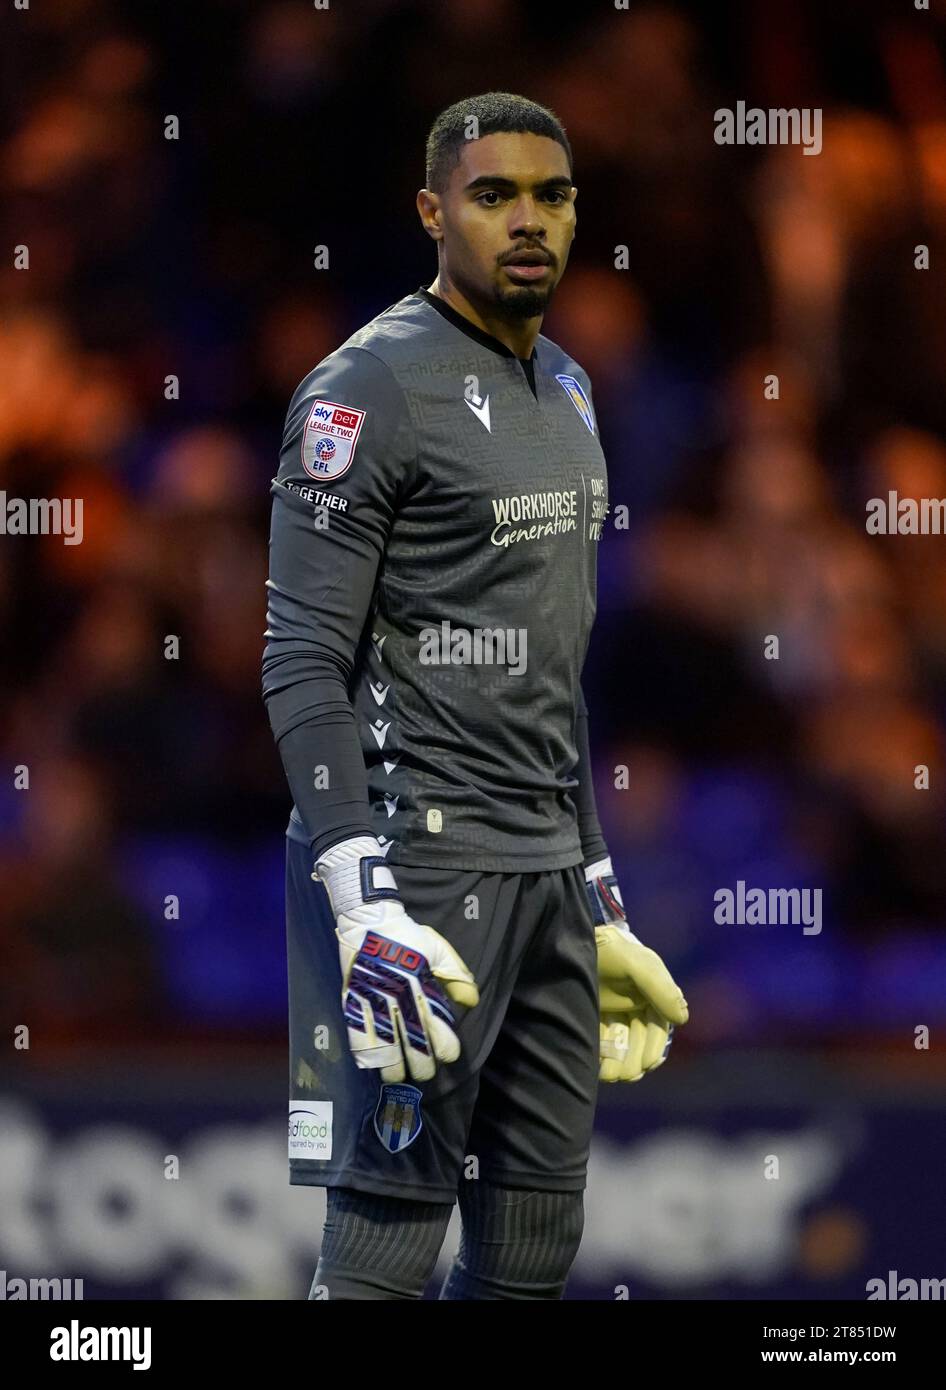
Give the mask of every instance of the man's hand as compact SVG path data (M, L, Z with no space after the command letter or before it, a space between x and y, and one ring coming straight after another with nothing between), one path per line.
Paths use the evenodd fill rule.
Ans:
M385 863L380 844L374 837L360 836L337 844L320 856L313 876L325 884L335 916L342 973L342 1002L351 1051L359 1068L380 1068L383 1082L404 1082L407 1071L414 1082L433 1078L438 1064L456 1060L461 1051L451 1002L470 1008L480 999L474 977L445 937L409 917L400 901L394 876Z
M598 958L600 1025L600 1080L605 1081L636 1081L662 1064L670 1048L674 1026L687 1023L689 1015L685 998L658 954L641 943L627 928L621 895L609 858L587 867L586 882L595 928Z

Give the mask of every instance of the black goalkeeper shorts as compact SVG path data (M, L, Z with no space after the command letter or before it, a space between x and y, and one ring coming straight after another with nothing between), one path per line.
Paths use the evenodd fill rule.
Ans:
M479 1177L500 1185L550 1191L584 1189L598 1082L599 1026L596 948L582 865L559 870L514 874L397 865L394 871L406 910L415 921L433 927L455 947L476 978L481 1002L472 1010L453 1005L462 1055L425 1082L382 1083L379 1071L358 1069L350 1053L342 1010L338 942L325 888L311 878L313 863L310 848L287 837L287 931L290 1021L289 1183L334 1186L453 1204L461 1180Z

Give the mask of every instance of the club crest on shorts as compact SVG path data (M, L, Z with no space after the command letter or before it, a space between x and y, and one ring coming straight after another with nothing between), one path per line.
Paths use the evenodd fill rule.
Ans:
M566 374L556 374L556 379L566 392L591 433L595 433L594 419L592 409L583 389L579 383L573 376Z
M404 1084L386 1084L382 1086L374 1117L374 1128L382 1144L392 1153L397 1153L409 1146L423 1128L420 1111L422 1094L417 1087Z
M325 400L315 400L311 407L302 435L302 461L307 474L323 483L334 482L347 472L351 464L366 412Z

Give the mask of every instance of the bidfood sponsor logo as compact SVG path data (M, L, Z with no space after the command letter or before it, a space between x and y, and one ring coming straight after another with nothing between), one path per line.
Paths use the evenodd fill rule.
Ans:
M288 1153L290 1159L328 1160L332 1157L332 1121L333 1103L329 1101L306 1101L292 1100L289 1105Z

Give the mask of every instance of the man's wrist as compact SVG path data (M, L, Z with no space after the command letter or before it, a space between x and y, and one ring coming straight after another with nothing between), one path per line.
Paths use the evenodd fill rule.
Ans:
M625 936L636 942L640 941L630 930L627 924L621 891L614 874L611 859L607 856L585 865L586 888L593 921L596 927L614 926Z
M394 874L386 863L382 847L375 836L359 835L340 842L321 852L316 861L312 878L324 884L329 897L333 913L336 918L366 904L401 901Z
M585 863L585 878L588 883L592 882L595 878L607 875L613 875L613 870L610 856L596 859L593 863Z

